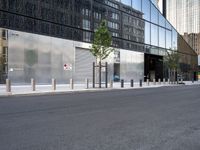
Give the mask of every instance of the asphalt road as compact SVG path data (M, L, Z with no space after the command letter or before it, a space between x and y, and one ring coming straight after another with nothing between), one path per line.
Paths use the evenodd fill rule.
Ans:
M101 92L67 94L65 95L18 97L0 98L0 150L200 150L200 85L194 86L167 87L147 89L129 90L121 90Z

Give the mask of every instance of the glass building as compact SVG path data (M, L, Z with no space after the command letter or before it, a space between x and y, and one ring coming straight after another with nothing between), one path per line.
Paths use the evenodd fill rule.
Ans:
M171 23L184 38L189 44L197 53L199 56L200 54L200 1L198 0L166 0L166 16L167 18Z
M109 69L109 80L112 80L114 75L118 75L122 79L126 81L133 79L138 82L141 79L146 80L148 77L150 80L168 78L168 74L163 59L167 51L177 51L180 55L180 73L184 74L185 79L191 79L193 70L197 65L197 55L192 49L178 33L170 23L166 20L153 3L149 0L57 0L0 0L0 43L0 55L5 57L1 71L1 81L7 78L11 79L13 83L29 83L31 78L35 78L38 83L50 83L52 78L56 78L59 83L67 83L71 77L77 82L84 82L85 78L92 79L92 62L96 60L89 51L95 30L103 19L107 20L108 27L112 37L112 45L117 50L106 59ZM68 64L72 65L72 70L67 71L63 69L63 64Z

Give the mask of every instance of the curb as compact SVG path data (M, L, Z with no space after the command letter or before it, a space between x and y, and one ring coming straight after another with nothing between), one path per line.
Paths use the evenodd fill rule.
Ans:
M55 95L72 94L84 93L89 92L87 93L97 92L114 91L119 91L124 90L122 91L129 90L136 90L145 89L154 88L169 87L186 86L191 86L186 84L185 85L183 84L167 84L165 85L150 86L136 87L127 87L123 88L119 87L115 88L105 88L85 89L76 90L66 91L38 91L27 93L14 93L14 94L11 92L0 95L0 98L10 97L27 96L38 96L53 95L51 96ZM193 85L200 85L200 84L190 84Z
M91 93L96 92L115 91L119 91L124 90L122 91L128 90L132 90L145 89L154 88L167 87L171 85L164 85L166 86L162 86L148 87L136 87L130 88L132 87L126 88L104 88L98 89L100 88L92 89L77 90L69 91L54 91L50 92L52 91L44 92L39 92L35 91L37 92L27 93L15 93L13 94L12 92L1 95L0 94L0 98L2 97L6 98L4 97L10 97L27 96L38 96L53 95L51 96L55 95L70 94L87 93L85 92Z

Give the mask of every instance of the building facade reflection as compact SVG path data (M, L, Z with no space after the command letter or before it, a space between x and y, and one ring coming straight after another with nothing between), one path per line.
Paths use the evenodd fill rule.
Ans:
M186 61L182 61L181 72L189 70L184 70L185 66L191 69L195 67L197 58L195 53L193 53L191 47L189 47L167 20L162 15L153 3L149 0L66 0L36 1L32 0L16 1L8 1L0 0L0 27L8 33L8 67L7 76L17 83L27 83L31 77L36 78L39 83L49 83L52 77L57 78L60 83L67 81L70 78L74 78L78 81L84 81L85 77L91 78L91 68L88 68L94 60L89 51L90 46L93 39L93 35L102 19L107 20L109 30L113 38L112 45L119 51L120 59L116 64L113 53L107 60L109 63L109 80L113 79L113 75L117 72L119 77L128 80L132 78L136 80L150 78L169 78L165 70L163 63L163 58L166 54L166 51L178 51L185 58L191 58ZM63 72L63 65L67 63L72 64L73 71L69 72ZM187 48L182 49L181 43Z
M200 52L200 44L199 46L200 37L199 32L200 34L200 1L198 0L189 0L191 1L184 0L180 1L176 0L166 0L167 18L177 30L184 38L189 44L197 53L199 56Z

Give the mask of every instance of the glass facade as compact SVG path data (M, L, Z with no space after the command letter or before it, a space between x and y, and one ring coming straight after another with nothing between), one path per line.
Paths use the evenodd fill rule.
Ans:
M130 64L134 65L136 63L131 60L135 57L140 58L136 53L143 54L143 58L139 63L143 62L143 68L141 64L139 67L133 66L132 73L135 78L143 78L145 67L144 63L145 59L144 55L155 55L162 59L166 54L167 50L180 52L180 47L179 43L184 43L183 39L179 37L178 33L162 15L154 4L149 0L65 0L50 0L46 1L42 0L37 1L33 0L0 0L0 27L9 33L8 41L8 76L13 79L17 76L21 76L21 79L14 79L23 82L28 80L34 71L35 78L36 78L41 82L48 82L49 79L38 79L44 73L52 77L56 76L60 81L75 75L75 71L70 75L65 76L61 73L56 74L55 72L62 72L64 68L57 69L64 63L71 63L75 68L76 60L76 46L72 46L67 43L81 43L79 47L84 49L88 49L88 46L84 47L83 44L90 44L92 41L94 32L103 18L107 20L109 30L113 38L112 45L115 49L120 49L121 61L120 71L123 78L130 76L131 72L125 73L123 68L131 68L125 62L128 53L130 53L131 58L126 60L130 60ZM195 54L191 52L191 48L188 46L186 51L181 50L181 54L187 57L195 58ZM14 71L16 67L11 65L18 64L20 69L20 65L25 64L21 68L21 74L16 75ZM188 60L186 65L190 66L190 62ZM91 57L87 59L92 61ZM138 72L137 76L134 72ZM157 78L161 78L164 76L160 76ZM85 52L84 50L79 52ZM88 54L84 53L89 57Z

